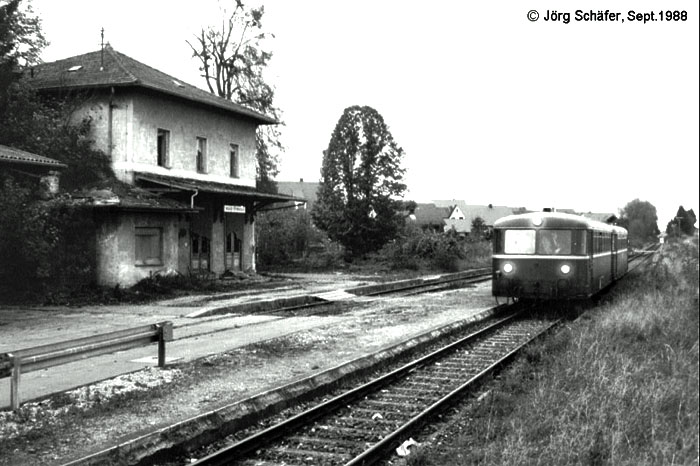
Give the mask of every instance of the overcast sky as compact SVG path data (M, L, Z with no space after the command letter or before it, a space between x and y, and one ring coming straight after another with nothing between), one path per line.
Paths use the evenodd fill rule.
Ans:
M699 120L698 1L614 2L614 10L625 22L575 22L575 10L591 11L613 2L521 0L493 2L382 0L267 0L263 26L276 37L269 45L274 55L267 77L277 88L277 103L284 113L283 142L287 149L281 160L279 180L319 180L322 153L344 108L354 105L370 105L382 114L397 142L404 149L408 200L459 199L471 204L571 208L581 211L616 212L635 197L654 204L662 231L680 204L698 213ZM45 62L100 49L100 28L105 27L105 38L116 50L192 84L205 86L186 42L205 24L218 22L216 0L183 1L173 0L32 0L33 7L43 21L43 31L51 43L42 56ZM628 11L657 12L665 7L687 12L687 21L636 23L627 19ZM570 23L544 21L548 9L571 13ZM540 17L535 23L527 19L529 10L538 10Z

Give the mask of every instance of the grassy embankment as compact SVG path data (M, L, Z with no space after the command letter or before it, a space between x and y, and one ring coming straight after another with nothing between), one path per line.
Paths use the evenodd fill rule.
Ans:
M572 464L591 465L698 464L698 243L694 242L666 244L660 256L643 271L633 272L615 288L603 303L554 336L532 348L502 375L491 391L476 406L461 410L432 446L420 449L409 457L409 465L559 465Z

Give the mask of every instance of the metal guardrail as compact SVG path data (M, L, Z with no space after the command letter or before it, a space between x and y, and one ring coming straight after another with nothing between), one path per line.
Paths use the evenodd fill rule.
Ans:
M11 408L16 411L20 405L19 387L21 374L43 369L117 351L135 348L158 342L158 367L165 367L165 341L173 341L173 326L172 322L167 321L108 333L14 351L6 353L0 353L0 378L11 377Z

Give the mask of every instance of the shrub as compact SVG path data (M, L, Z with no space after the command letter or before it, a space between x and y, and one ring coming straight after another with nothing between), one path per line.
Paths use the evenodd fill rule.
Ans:
M312 249L327 250L327 242L324 235L313 226L310 216L306 210L287 209L261 213L257 220L257 238L258 264L262 267L270 267L290 264L294 261L308 256Z
M490 243L486 241L474 240L460 237L454 230L443 233L438 233L430 231L424 231L415 225L409 223L405 227L400 238L386 246L381 253L394 269L402 269L417 270L422 267L444 271L453 272L465 268L488 264L491 253Z
M90 211L62 199L44 201L34 198L31 188L5 174L0 183L0 281L5 300L40 299L50 293L62 293L65 289L82 287L93 280L95 250L95 227Z

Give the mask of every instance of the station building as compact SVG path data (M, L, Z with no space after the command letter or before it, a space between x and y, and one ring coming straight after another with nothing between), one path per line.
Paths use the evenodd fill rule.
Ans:
M88 117L94 146L110 156L114 172L122 186L106 186L81 194L89 197L94 205L97 224L97 282L104 285L131 285L153 273L165 270L188 274L214 276L237 271L255 271L255 213L269 204L296 200L293 196L266 193L256 190L256 130L259 125L277 124L274 119L193 86L120 53L108 45L101 50L35 66L25 73L27 81L42 93L74 101L73 119L76 124Z

